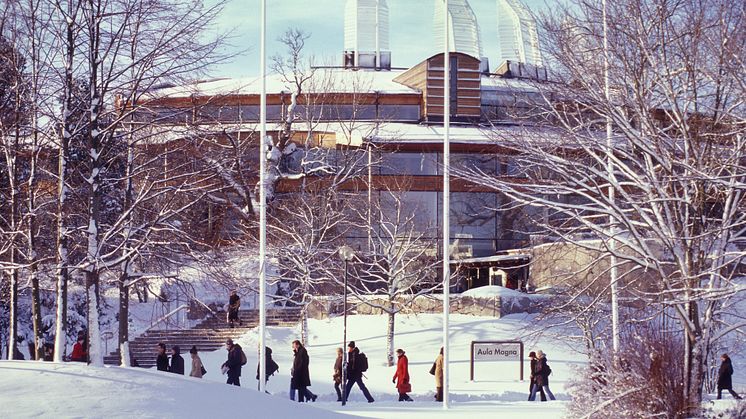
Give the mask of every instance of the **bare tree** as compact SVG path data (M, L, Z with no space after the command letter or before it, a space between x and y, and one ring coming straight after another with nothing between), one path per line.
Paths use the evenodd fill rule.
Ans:
M370 232L371 242L368 250L357 255L360 263L355 263L355 281L350 287L354 295L358 297L360 302L380 310L388 316L387 329L387 361L389 366L394 365L395 315L410 306L415 297L429 294L441 285L437 278L437 270L440 264L437 254L437 242L432 233L434 227L423 221L421 215L421 208L407 203L405 198L407 189L404 185L397 185L396 190L388 189L379 192L376 199L370 203L374 215L372 219L368 218L367 207L357 212L355 221ZM385 302L379 302L369 296L384 295Z
M472 180L506 194L514 203L544 208L552 214L542 225L560 239L597 255L607 264L603 274L616 267L626 298L675 312L686 339L681 380L689 412L695 415L701 403L707 356L713 342L744 325L743 321L730 322L724 302L744 290L737 279L744 254L746 171L744 164L744 78L743 49L746 32L742 23L744 8L720 1L661 1L627 0L608 4L609 76L612 95L604 95L603 9L600 1L580 1L542 18L555 82L537 85L545 100L538 110L546 123L517 130L495 127L500 143L515 153L515 163L522 168L521 178L496 177L477 170L466 171ZM607 144L603 129L607 119L614 129ZM609 262L610 256L617 258L613 267Z

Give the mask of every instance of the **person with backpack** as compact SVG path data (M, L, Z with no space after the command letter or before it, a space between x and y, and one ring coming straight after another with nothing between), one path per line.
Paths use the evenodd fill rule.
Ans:
M530 374L529 397L529 401L531 401L531 392L532 394L534 384L536 384L536 380L539 362L536 352L532 351L529 353L530 365ZM541 402L547 400L543 387L539 387L540 397Z
M228 358L221 368L227 374L228 378L226 383L230 385L240 386L241 367L246 364L247 361L246 356L240 345L232 343L234 342L230 338L226 340L226 349L228 352Z
M356 383L369 403L373 403L374 400L363 381L363 374L368 368L368 361L367 356L356 347L354 341L350 341L348 345L348 361L346 373L347 377L347 381L345 385L345 402L348 400L351 388Z
M722 395L722 390L726 390L736 399L740 400L742 398L732 389L732 376L734 372L731 360L727 354L721 354L721 364L718 371L717 394L717 399L721 399Z
M173 373L184 375L184 360L180 353L180 348L177 344L171 348L172 350L171 363L169 371Z
M191 356L192 360L192 366L190 374L190 377L202 378L206 371L202 363L201 359L198 355L198 351L195 344L193 345L189 352Z
M291 390L296 390L298 393L298 402L302 402L310 400L315 402L317 396L308 390L311 385L309 367L310 360L307 351L299 340L294 340L292 344L294 356L293 366L291 370Z
M269 377L279 370L279 365L273 360L272 355L272 349L269 347L265 347L265 369L266 367L265 374L265 385L267 382ZM257 365L256 380L259 380L260 367L259 362Z
M410 377L408 371L408 359L405 354L405 351L401 349L397 349L396 352L398 357L397 368L392 381L396 386L399 396L398 401L413 401L407 393L411 392Z
M551 369L548 364L546 357L542 350L538 350L536 353L538 359L536 372L535 373L535 381L528 401L534 401L539 388L542 388L550 400L556 400L555 397L549 388L549 380L548 378L551 373Z

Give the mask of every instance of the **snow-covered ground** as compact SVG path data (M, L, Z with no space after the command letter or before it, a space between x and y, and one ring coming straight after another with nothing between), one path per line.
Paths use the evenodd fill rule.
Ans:
M434 377L428 373L441 345L442 333L441 316L432 314L408 315L397 315L395 347L404 349L409 359L413 403L398 403L395 388L391 381L395 367L386 367L386 316L348 316L348 340L355 340L359 348L368 356L370 365L365 382L377 402L368 405L356 386L351 392L350 401L344 409L337 402L332 380L332 371L335 358L335 348L342 346L342 319L310 320L308 349L311 361L311 390L320 396L316 404L326 409L370 417L392 418L441 416L458 417L468 414L478 414L482 417L522 417L539 414L544 418L559 418L563 416L566 401L570 398L564 388L565 383L573 374L573 368L584 363L583 355L578 353L550 333L535 334L532 325L535 315L511 315L500 319L457 315L451 316L451 410L442 412L441 404L434 402ZM541 349L546 352L552 369L551 387L558 401L545 403L527 402L529 381L519 381L519 363L479 363L475 365L475 382L470 382L470 343L474 340L509 340L524 339L526 355L531 350ZM300 338L299 328L269 328L268 343L280 368L279 373L269 379L268 389L274 396L287 399L290 379L289 370L292 363L291 341ZM243 378L245 385L257 386L255 378L257 338L256 332L252 331L237 341L245 348L249 360ZM219 366L226 358L225 350L201 355L208 372L206 379L224 381L225 377L219 374ZM526 380L529 374L527 361L524 365Z
M346 417L314 406L302 405L247 389L150 370L135 368L127 369L118 367L96 368L77 363L58 364L46 362L0 361L0 418L178 418L244 417L261 418L298 418L321 419Z
M386 316L348 316L348 340L355 340L370 362L366 383L377 402L367 404L358 388L353 388L349 404L344 408L337 403L331 379L336 347L342 346L342 319L309 320L309 350L311 362L311 390L320 396L316 403L302 404L288 400L289 372L292 360L291 341L300 337L299 328L268 328L268 343L280 368L279 373L269 379L268 389L271 395L257 393L255 379L257 335L254 330L237 340L245 349L249 362L242 372L242 389L225 385L219 368L226 356L225 350L201 354L208 373L202 380L149 370L113 368L95 368L76 363L60 364L41 362L0 361L0 418L52 417L56 418L77 417L204 418L221 416L263 418L328 418L356 416L380 418L465 418L472 415L482 418L563 418L570 395L564 387L577 367L585 365L583 355L573 350L553 332L537 333L535 315L510 315L500 319L455 315L451 319L451 406L447 411L434 401L434 379L428 372L441 345L441 318L437 315L397 316L395 347L404 349L409 357L414 403L399 403L391 380L395 367L386 367ZM551 387L558 401L544 403L527 401L528 382L518 380L518 363L477 363L475 382L469 380L469 355L471 340L506 340L523 339L526 353L540 348L547 353L552 370ZM730 399L712 405L720 411L734 404ZM189 354L184 357L189 367Z

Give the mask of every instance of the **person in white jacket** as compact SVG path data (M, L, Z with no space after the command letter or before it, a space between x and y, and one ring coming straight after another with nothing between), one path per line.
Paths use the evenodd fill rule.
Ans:
M203 372L203 365L197 351L196 344L189 351L191 355L192 361L192 366L190 374L191 377L202 378L204 373Z

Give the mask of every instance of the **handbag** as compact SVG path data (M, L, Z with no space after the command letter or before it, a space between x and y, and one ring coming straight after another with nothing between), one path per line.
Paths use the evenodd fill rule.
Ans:
M433 362L433 364L429 372L431 376L432 375L435 375L436 369L436 362Z
M204 376L207 372L203 365L201 367L201 375L203 375Z

